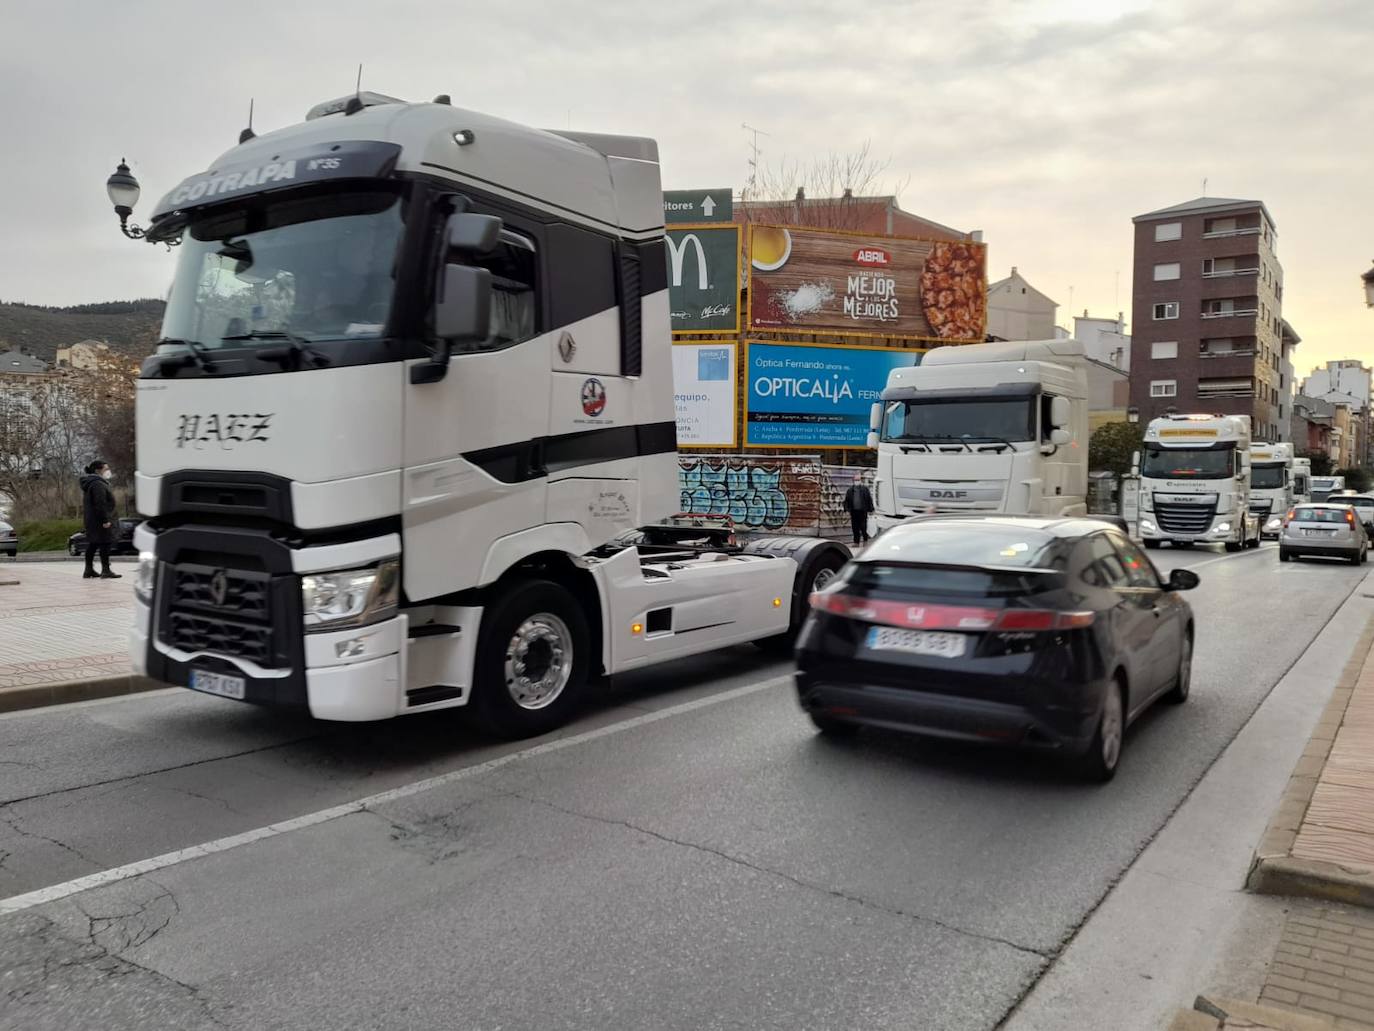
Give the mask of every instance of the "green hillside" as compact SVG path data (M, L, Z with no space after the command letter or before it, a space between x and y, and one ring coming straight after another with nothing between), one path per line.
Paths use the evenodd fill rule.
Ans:
M53 361L57 348L90 339L106 341L114 348L132 357L140 358L152 353L160 328L164 302L156 299L141 299L132 301L108 302L59 308L0 302L0 351L24 346L33 354L49 362Z

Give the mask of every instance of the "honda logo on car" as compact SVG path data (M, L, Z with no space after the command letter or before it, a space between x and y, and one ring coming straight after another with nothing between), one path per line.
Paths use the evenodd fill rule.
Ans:
M854 252L853 259L858 263L864 265L877 265L886 266L891 263L891 258L886 251L876 248L860 248Z

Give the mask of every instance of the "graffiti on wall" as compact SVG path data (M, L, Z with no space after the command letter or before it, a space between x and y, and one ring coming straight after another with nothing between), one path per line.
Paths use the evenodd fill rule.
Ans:
M735 455L679 455L679 474L682 512L728 517L743 530L815 534L835 532L848 527L848 520L842 508L843 495L853 480L855 469L823 465L820 458ZM871 471L864 470L865 482L871 481Z

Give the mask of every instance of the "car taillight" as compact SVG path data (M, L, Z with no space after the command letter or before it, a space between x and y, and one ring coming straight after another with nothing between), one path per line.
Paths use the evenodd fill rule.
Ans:
M852 595L822 591L810 595L811 608L852 619L904 628L951 631L1037 632L1086 628L1093 624L1095 617L1093 612L1069 612L1035 609L990 609L975 607L919 604L857 597Z
M1290 522L1294 519L1296 511L1295 509L1290 509L1286 516L1285 523Z
M1355 521L1355 514L1353 509L1346 509L1345 516L1346 520L1349 524L1353 525Z

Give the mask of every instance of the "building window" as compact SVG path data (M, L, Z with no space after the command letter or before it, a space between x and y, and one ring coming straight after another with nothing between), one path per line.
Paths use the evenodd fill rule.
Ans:
M1150 397L1173 397L1177 396L1177 384L1175 380L1150 381Z
M1182 224L1179 222L1173 223L1157 224L1155 227L1155 242L1161 242L1172 241L1181 239L1182 235Z
M1151 355L1152 359L1172 359L1178 357L1178 346L1177 341L1159 341L1151 343Z
M1169 281L1180 279L1181 269L1180 263L1176 262L1170 263L1162 263L1154 265L1153 275L1155 281Z
M1155 304L1153 307L1153 316L1154 320L1164 320L1177 319L1179 316L1179 302L1173 301Z

